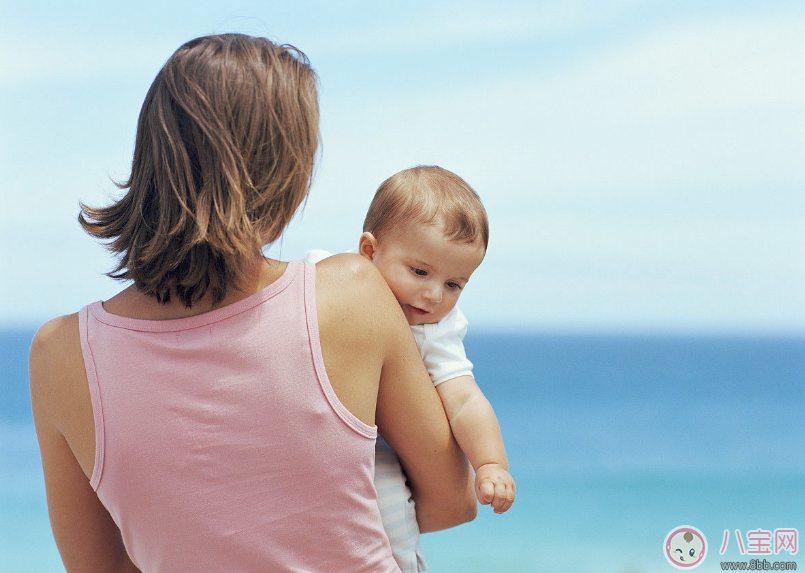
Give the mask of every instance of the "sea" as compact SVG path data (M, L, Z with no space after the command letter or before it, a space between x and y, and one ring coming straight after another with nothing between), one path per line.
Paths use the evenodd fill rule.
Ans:
M508 512L499 516L483 506L474 522L421 538L426 559L432 573L665 573L677 570L668 559L666 539L679 529L696 529L705 541L704 558L689 568L701 573L728 570L805 570L805 549L799 549L805 535L805 337L775 336L590 335L471 332L465 342L478 381L497 413L517 487L517 500ZM64 572L49 528L41 468L31 416L27 382L27 353L33 331L0 331L0 573L51 573Z

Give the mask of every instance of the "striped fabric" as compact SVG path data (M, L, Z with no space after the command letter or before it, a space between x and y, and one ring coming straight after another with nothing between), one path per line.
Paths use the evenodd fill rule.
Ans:
M403 573L417 573L427 569L420 545L420 535L415 512L415 503L406 482L406 478L394 450L378 435L376 446L375 483L383 526L390 540L393 554Z

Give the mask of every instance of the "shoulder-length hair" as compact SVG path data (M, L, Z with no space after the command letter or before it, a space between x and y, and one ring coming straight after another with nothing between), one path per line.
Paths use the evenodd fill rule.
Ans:
M118 266L108 274L112 278L133 280L138 289L165 304L174 295L188 307L209 293L213 304L221 303L230 287L238 288L251 261L260 254L263 246L277 240L308 193L319 137L316 77L304 53L289 45L278 45L266 39L237 34L200 37L181 46L164 65L148 91L139 118L130 179L117 185L128 190L121 199L106 207L93 208L81 203L80 224L92 236L110 241L107 248L120 256Z

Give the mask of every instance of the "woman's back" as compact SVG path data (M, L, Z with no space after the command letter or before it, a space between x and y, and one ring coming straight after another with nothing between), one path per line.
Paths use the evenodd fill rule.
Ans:
M360 421L339 402L327 378L319 344L315 294L315 266L291 262L282 276L268 287L233 304L203 314L176 320L146 321L109 314L99 302L80 311L81 338L95 416L97 452L91 483L120 528L133 562L144 571L237 571L276 570L369 572L398 571L383 535L372 482L375 428Z

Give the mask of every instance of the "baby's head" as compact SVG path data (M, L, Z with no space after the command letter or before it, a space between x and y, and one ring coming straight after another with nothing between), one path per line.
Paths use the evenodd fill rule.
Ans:
M450 171L434 166L419 166L396 173L380 185L368 210L359 244L359 253L373 262L385 279L401 306L410 325L437 323L453 309L462 290L486 253L489 233L487 215L478 195L465 181Z

